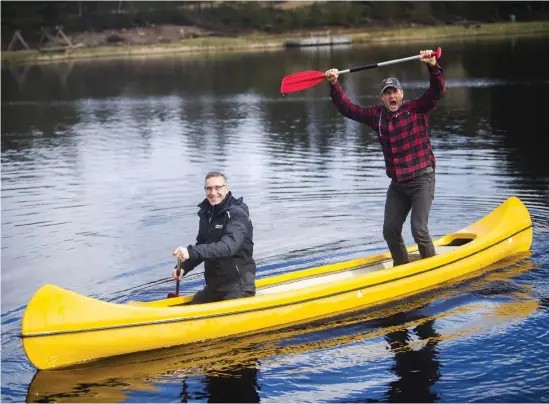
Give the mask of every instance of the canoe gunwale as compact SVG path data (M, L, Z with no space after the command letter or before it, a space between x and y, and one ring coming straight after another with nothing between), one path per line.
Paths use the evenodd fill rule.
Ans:
M59 335L84 333L126 328L150 326L173 323L194 321L220 317L237 315L274 309L306 303L317 300L329 298L347 293L359 291L409 278L412 278L441 268L469 258L496 246L523 232L527 231L532 228L532 223L520 229L497 240L484 247L450 261L446 261L439 265L428 267L422 270L370 284L366 285L361 285L348 289L298 300L293 300L285 303L273 304L248 309L238 310L184 317L164 319L133 323L119 324L82 329L38 332L36 333L21 334L20 338L29 338L46 337ZM451 236L463 236L463 233L459 233L450 234L449 240L444 237L440 240L448 244L439 244L440 247L449 245L456 237ZM322 276L356 269L356 267L351 267L323 273L317 275ZM366 265L378 264L387 261L387 259L381 259ZM475 241L474 234L470 242L464 245L467 245ZM266 284L265 288L275 286L272 284ZM297 278L292 281L298 281L305 278Z

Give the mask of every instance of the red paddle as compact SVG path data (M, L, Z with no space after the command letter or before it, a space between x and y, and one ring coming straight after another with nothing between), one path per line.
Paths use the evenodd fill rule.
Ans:
M282 79L281 88L281 93L284 94L300 91L314 86L326 79L324 73L317 71L305 71L288 75ZM409 57L394 60L361 66L339 71L340 74L365 70L408 61L419 59L421 55L417 55ZM438 60L441 56L442 51L439 46L433 54Z
M180 279L177 279L176 288L176 292L169 292L167 296L167 298L170 298L179 297ZM181 272L181 262L179 258L178 257L177 266L177 275L179 276Z

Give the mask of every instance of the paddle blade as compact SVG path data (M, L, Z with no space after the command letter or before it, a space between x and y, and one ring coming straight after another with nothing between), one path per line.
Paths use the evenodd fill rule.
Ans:
M179 297L179 293L169 292L167 296L167 298L170 298Z
M283 94L300 91L310 88L316 85L321 82L325 79L324 73L316 71L306 71L292 74L287 76L282 79L281 88L281 93Z

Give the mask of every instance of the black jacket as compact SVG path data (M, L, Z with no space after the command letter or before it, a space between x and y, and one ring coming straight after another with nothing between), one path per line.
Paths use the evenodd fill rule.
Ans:
M227 292L235 290L255 291L255 282L256 266L253 256L253 228L248 209L242 198L237 199L229 192L221 204L213 206L206 199L199 204L199 230L196 244L187 246L190 258L181 265L185 274L204 261L206 286L209 292Z

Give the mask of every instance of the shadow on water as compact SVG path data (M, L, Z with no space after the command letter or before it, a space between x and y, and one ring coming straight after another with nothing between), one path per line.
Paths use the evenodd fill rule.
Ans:
M393 402L420 402L425 403L436 402L440 398L437 393L432 391L431 387L438 381L441 375L437 346L442 336L435 330L435 320L431 319L421 322L414 327L399 329L398 325L416 322L422 318L420 310L408 313L399 313L381 322L376 322L377 326L396 330L386 333L384 338L394 357L394 363L390 369L396 379L390 382L388 390L380 401ZM368 398L367 402L373 402L377 401ZM414 344L415 339L420 342ZM413 345L420 345L417 349Z
M205 373L203 377L184 376L182 381L181 402L195 402L199 400L222 403L228 402L241 403L256 403L260 402L260 387L258 384L258 375L260 364L257 360L252 359L246 363L240 363L229 366L220 372Z
M359 401L418 402L434 402L439 397L430 388L441 376L442 370L438 359L437 345L442 342L482 332L485 327L515 322L528 317L539 308L539 301L533 300L529 290L516 290L512 298L485 300L498 296L498 292L478 294L479 291L490 291L495 283L507 282L513 285L513 279L532 269L533 263L526 254L507 259L474 274L469 275L418 296L409 296L399 301L374 308L266 333L214 341L106 359L65 369L37 372L29 386L26 402L113 402L130 401L136 396L153 401L173 401L176 395L183 402L202 400L210 402L260 402L262 387L262 366L277 367L276 371L287 372L292 363L303 359L302 354L331 350L344 350L360 344L369 346L362 361L365 365L392 356L394 364L390 369L395 379L386 385L386 392L380 400L362 396ZM455 317L468 318L470 322L461 328L453 326L449 331L437 324L441 321L455 321ZM383 340L387 349L374 349Z

